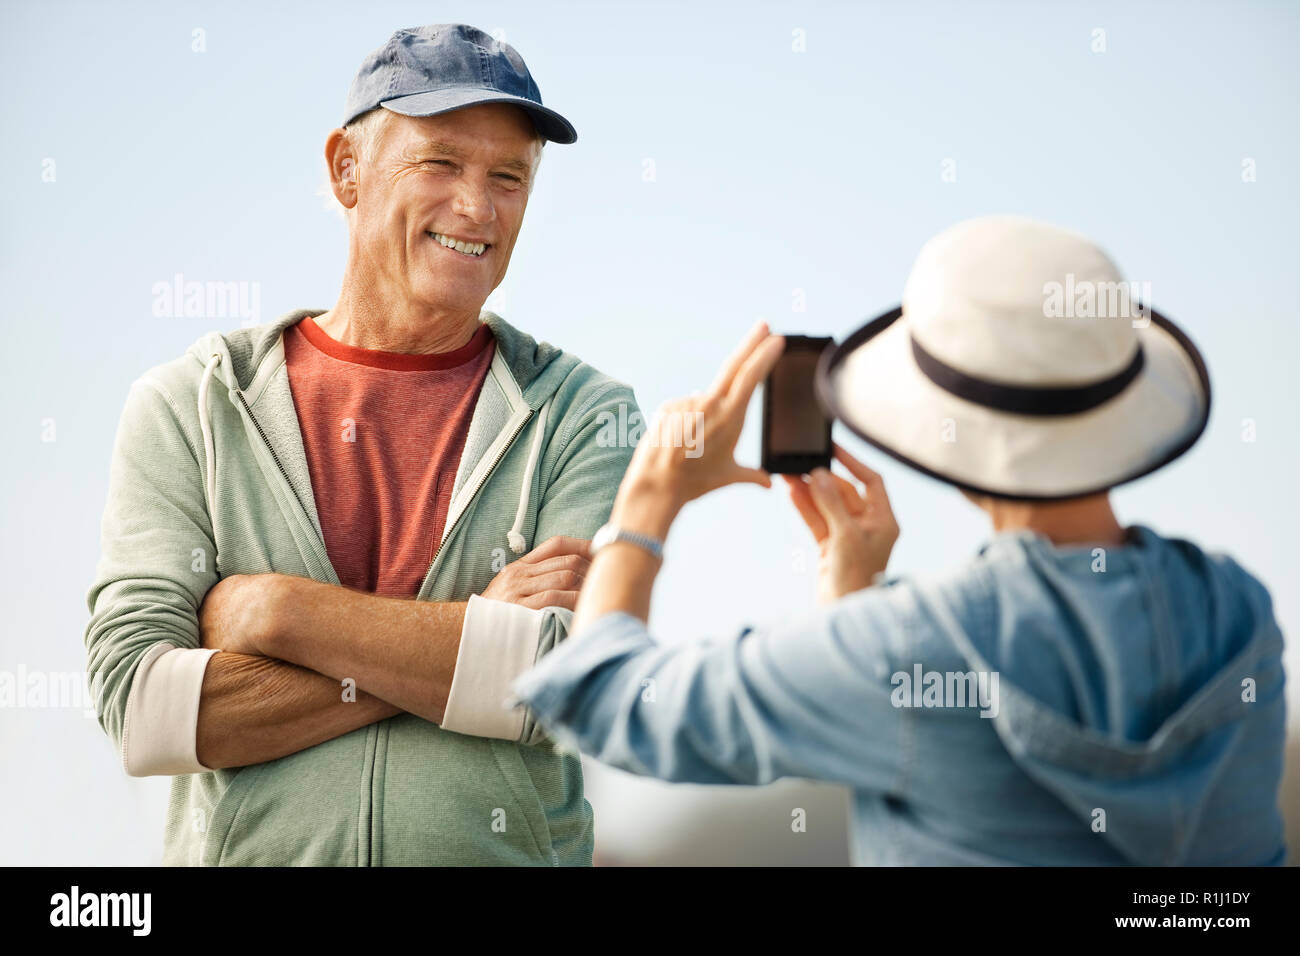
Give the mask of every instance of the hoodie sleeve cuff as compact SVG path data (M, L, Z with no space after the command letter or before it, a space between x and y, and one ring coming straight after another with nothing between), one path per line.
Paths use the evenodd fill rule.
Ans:
M132 682L126 707L122 743L123 767L130 776L175 775L212 772L197 759L197 719L207 661L219 650L179 648L162 642L149 650L139 664Z
M537 657L545 611L471 595L466 611L456 665L442 725L443 729L474 736L519 741L524 731L526 708L512 703L511 682L532 667Z
M595 670L615 659L625 658L658 646L646 623L630 613L619 611L610 611L594 620L581 633L541 658L536 665L513 683L514 699L532 708L539 719L557 726L562 723L563 710L580 696L579 692Z

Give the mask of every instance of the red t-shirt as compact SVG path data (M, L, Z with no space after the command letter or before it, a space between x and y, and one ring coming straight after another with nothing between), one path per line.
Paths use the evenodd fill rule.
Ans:
M440 543L455 478L475 404L492 359L495 341L487 324L481 324L467 344L451 352L421 355L371 350L343 344L329 337L309 316L286 330L284 344L291 391L299 420L316 505L330 561L343 585L379 595L409 598L417 594Z

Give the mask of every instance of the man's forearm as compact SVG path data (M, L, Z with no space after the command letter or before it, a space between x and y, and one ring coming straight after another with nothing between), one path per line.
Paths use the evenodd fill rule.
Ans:
M400 708L359 690L352 701L339 681L294 664L265 657L225 652L212 655L205 670L198 713L196 755L204 766L214 769L245 766L283 757L324 742L374 722L401 713Z
M442 723L456 667L466 606L463 602L431 602L382 597L305 578L283 577L278 583L272 621L257 650L269 657L290 662L327 676L334 687L347 678L355 681L356 687L400 709L436 723Z

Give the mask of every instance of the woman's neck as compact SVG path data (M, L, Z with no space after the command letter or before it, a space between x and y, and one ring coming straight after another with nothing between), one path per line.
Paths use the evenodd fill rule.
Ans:
M1041 533L1057 546L1092 544L1114 547L1122 546L1127 543L1127 531L1118 521L1111 506L1108 494L1103 494L1057 502L1021 502L985 499L979 503L989 516L996 532L1026 529Z

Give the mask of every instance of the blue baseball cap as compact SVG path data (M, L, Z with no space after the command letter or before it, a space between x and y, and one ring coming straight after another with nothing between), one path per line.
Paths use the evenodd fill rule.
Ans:
M464 24L438 24L396 31L386 44L366 57L350 87L342 126L377 107L412 117L430 116L484 103L510 103L525 110L544 139L564 144L575 143L578 134L570 122L558 113L542 105L540 91L520 54L511 46L474 27Z

